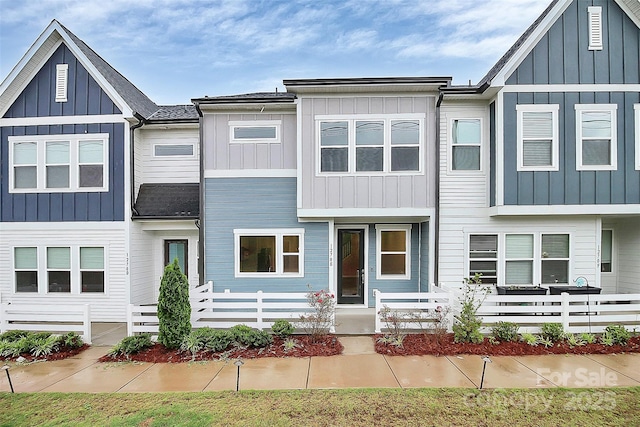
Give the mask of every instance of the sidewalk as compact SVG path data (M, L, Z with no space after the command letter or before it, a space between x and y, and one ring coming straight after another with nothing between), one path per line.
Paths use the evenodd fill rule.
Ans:
M240 390L261 389L403 388L426 387L479 387L484 362L480 356L472 355L439 357L431 356L385 356L374 353L371 337L339 337L345 348L344 355L325 357L297 358L268 358L245 360L238 379L238 369L232 362L203 362L168 364L140 363L98 363L97 359L107 353L110 347L96 345L71 359L20 365L11 362L9 371L15 392L147 392L235 390L238 383ZM615 355L599 355L493 356L486 366L483 388L597 387L640 386L640 354L619 354ZM0 376L0 392L11 391L6 376L3 372Z

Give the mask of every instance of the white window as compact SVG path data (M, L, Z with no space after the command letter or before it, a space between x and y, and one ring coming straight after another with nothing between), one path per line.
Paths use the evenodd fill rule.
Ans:
M407 280L411 278L411 225L376 225L376 253L377 279L405 279Z
M481 274L482 283L487 284L497 284L498 244L498 235L495 234L487 235L476 234L469 237L469 272L468 277L473 277L476 273Z
M55 246L29 247L13 247L14 287L16 293L64 294L105 293L106 284L105 247L76 246L59 247Z
M234 230L235 250L235 277L272 277L277 276L302 277L304 261L304 229L240 229Z
M350 174L415 173L422 171L423 134L424 120L422 115L390 115L382 116L364 115L362 116L317 117L318 163L318 172L324 174Z
M635 166L636 170L640 170L640 104L634 104L635 122Z
M576 113L576 170L617 170L617 127L616 123L617 109L617 104L579 104L575 105Z
M601 267L600 271L604 273L611 273L613 270L613 230L607 229L603 229L601 233Z
M535 105L517 105L517 137L518 171L557 171L559 167L558 120L559 104L537 104Z
M86 134L82 135L20 136L9 136L10 151L9 160L9 193L64 192L78 191L87 192L108 191L108 134Z
M588 6L589 36L589 50L603 50L603 39L602 16L602 7L598 6Z
M153 146L154 150L154 157L192 157L194 154L194 144L157 144Z
M450 167L452 171L479 171L481 168L481 150L482 128L480 119L453 119L451 127L451 151L450 155L451 163Z
M280 135L281 131L281 121L277 120L273 120L269 121L229 121L230 135L230 143L255 143L259 142L264 143L280 143L281 139Z
M505 285L518 285L533 284L533 257L534 252L533 245L533 235L529 234L507 234L505 237Z
M68 71L68 64L56 64L56 81L55 102L67 102Z

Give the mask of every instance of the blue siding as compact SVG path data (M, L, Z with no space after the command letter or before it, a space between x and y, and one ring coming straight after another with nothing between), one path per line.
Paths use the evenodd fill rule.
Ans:
M636 84L640 82L640 30L614 1L600 0L575 0L565 11L507 81L508 85L523 84ZM589 40L587 7L592 6L602 6L603 38L603 49L594 51L588 49Z
M420 292L427 292L430 290L430 286L431 280L429 274L429 222L424 222L419 225L421 230L421 238L420 263Z
M297 221L296 196L296 178L216 178L205 180L205 280L214 282L215 291L230 289L235 292L253 292L259 290L275 292L306 292L308 284L314 289L328 288L328 240L329 236L328 223L301 223ZM234 278L234 237L233 230L242 228L270 229L275 228L305 228L304 243L304 278Z
M640 203L640 171L635 170L634 158L635 154L635 131L634 104L640 103L640 94L632 92L623 93L617 92L552 93L548 94L516 93L508 93L504 95L504 205L513 205L634 204ZM517 122L516 105L532 103L559 104L559 171L547 172L517 172ZM617 104L617 171L576 171L576 139L575 104L592 104L590 103Z
M66 221L124 221L125 214L124 155L124 137L126 129L123 123L116 124L104 124L49 126L21 126L0 128L1 139L0 152L0 210L2 222L43 222ZM96 193L79 192L75 193L54 193L10 194L8 190L9 163L8 154L8 137L26 135L81 134L86 133L109 133L109 191Z
M62 43L14 102L4 115L5 118L36 117L82 115L122 114L118 108L67 47ZM55 102L56 65L61 63L68 63L68 85L67 102Z

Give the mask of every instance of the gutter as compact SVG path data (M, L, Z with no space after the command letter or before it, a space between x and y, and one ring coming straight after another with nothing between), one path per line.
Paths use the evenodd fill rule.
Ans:
M435 198L435 216L434 239L434 279L433 283L437 286L439 277L439 246L440 224L440 163L440 146L441 142L440 133L440 110L444 95L441 88L436 105L436 116L435 120L436 124L436 154L435 158L436 162L436 176L435 183L436 187Z
M199 100L192 100L195 106L199 118L198 120L199 124L198 128L199 132L199 217L196 221L196 225L198 229L199 240L198 241L198 265L199 285L203 285L205 282L205 271L204 266L205 252L204 219L204 188L205 184L204 177L204 151L203 128L203 114L201 109Z
M132 217L139 214L135 208L135 172L134 151L135 130L141 127L145 124L145 120L143 116L136 112L134 112L134 116L138 121L138 123L130 126L130 193L130 206L132 214Z

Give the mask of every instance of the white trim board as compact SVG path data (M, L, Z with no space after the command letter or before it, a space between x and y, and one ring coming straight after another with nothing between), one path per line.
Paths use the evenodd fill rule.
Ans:
M228 169L224 170L206 169L204 172L204 178L255 178L253 177L262 178L297 178L297 171L294 169Z
M82 222L67 221L63 222L0 222L0 231L5 231L22 230L31 231L36 230L41 231L49 231L53 229L58 230L67 230L71 231L82 230L126 230L126 221L98 221Z
M614 205L543 205L537 206L533 205L512 206L497 206L489 208L489 216L520 216L543 215L633 215L640 216L640 205L636 204L622 205L616 204Z
M49 125L83 124L121 123L128 123L121 114L115 114L113 115L94 115L72 116L58 116L36 117L12 118L4 118L0 119L0 126L4 127L13 126L26 126Z
M379 208L338 208L334 209L298 209L297 214L298 218L314 218L348 218L352 217L363 218L394 218L398 220L403 220L419 222L432 217L435 215L435 208L395 208L391 209Z
M538 92L640 92L640 84L565 84L543 84L537 85L508 85L503 87L500 91L507 93Z

